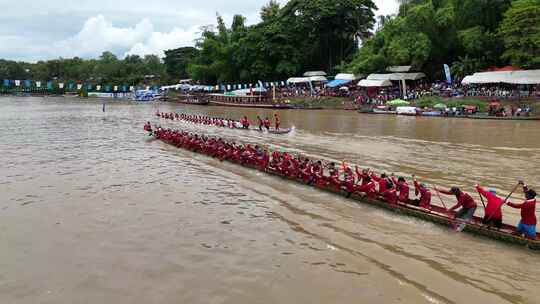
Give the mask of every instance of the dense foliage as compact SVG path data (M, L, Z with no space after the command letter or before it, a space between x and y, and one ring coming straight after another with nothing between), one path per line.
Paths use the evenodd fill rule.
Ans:
M251 26L245 26L245 18L239 15L235 16L229 29L219 15L216 27L206 27L196 45L200 52L188 69L193 78L207 83L224 82L253 82L259 80L281 80L308 70L323 70L331 72L336 65L351 59L357 48L357 40L365 38L370 35L370 31L375 22L374 14L375 4L370 0L337 0L333 1L317 0L291 0L283 7L273 0L261 9L261 23Z
M528 67L537 67L539 63L538 59L540 22L540 5L538 0L410 0L401 2L400 10L398 15L385 21L383 27L378 30L372 38L368 39L350 64L345 68L358 73L369 73L379 71L390 65L412 65L416 68L436 77L442 77L442 64L450 64L454 73L461 77L489 66L497 66L512 64Z
M177 80L186 79L190 77L187 69L189 64L198 54L198 50L193 47L183 47L179 48L165 51L164 63L166 67L166 70L172 82L176 82Z
M110 52L105 52L97 59L93 59L85 60L77 57L70 59L59 59L30 63L0 60L0 79L17 79L22 80L26 79L46 81L56 79L62 81L75 81L95 83L137 84L161 80L166 80L167 76L165 68L158 56L152 55L147 55L143 57L136 55L129 55L122 59L118 59L115 55Z

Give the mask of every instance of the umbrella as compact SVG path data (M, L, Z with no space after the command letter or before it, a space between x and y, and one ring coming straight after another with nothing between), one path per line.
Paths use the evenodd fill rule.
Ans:
M434 104L433 108L438 109L445 109L448 107L444 104L440 103L435 105Z
M396 106L398 106L409 105L410 103L404 100L400 99L397 99L387 102L387 105Z

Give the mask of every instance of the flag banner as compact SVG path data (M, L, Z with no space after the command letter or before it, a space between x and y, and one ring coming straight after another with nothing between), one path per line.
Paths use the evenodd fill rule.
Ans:
M77 84L77 90L81 90L83 86L82 84Z
M285 82L283 80L281 83L281 86L285 86Z
M93 90L92 89L92 85L90 84L89 83L86 87L87 91Z
M448 84L452 84L452 78L450 69L448 65L446 64L443 65L446 78Z
M122 86L121 90L122 92L126 92L127 90L127 86L123 85L125 86Z
M4 79L3 83L5 87L8 87L10 84L10 80L6 79Z
M40 81L36 81L36 87L39 88L41 87L41 82Z
M64 88L64 83L59 83L59 88L62 89Z
M134 91L134 86L130 86L129 89L130 91Z
M118 91L118 86L114 86L114 91Z
M24 83L24 87L29 88L31 87L31 81L29 80L25 80Z
M149 90L150 88L150 86L146 86L146 90Z
M73 89L74 88L74 84L73 83L69 83L68 85L68 89Z
M54 89L53 88L53 82L52 81L48 81L47 84L47 88L50 90Z
M108 92L112 91L111 90L111 86L110 85L106 85L105 87L105 91Z
M227 85L227 90L231 90L231 85Z
M101 89L101 85L97 85L96 88L97 91L100 91Z

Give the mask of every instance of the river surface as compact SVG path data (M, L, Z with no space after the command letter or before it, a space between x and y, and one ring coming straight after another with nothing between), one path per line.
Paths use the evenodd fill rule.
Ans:
M250 170L177 149L149 139L141 129L146 119L156 123L155 110L185 112L233 117L271 115L272 111L189 106L169 104L156 105L123 103L107 104L105 113L100 102L58 98L1 98L0 103L0 195L0 303L311 303L540 303L540 254L465 234L458 234L423 221L400 216ZM507 194L521 177L538 189L540 178L540 123L364 115L345 111L281 111L282 125L296 128L290 135L280 136L196 126L180 122L160 122L164 125L284 149L326 159L343 160L383 172L409 176L413 173L430 185L457 185L471 192L476 181ZM505 208L505 222L516 224L518 212ZM454 203L451 197L443 197L447 205Z

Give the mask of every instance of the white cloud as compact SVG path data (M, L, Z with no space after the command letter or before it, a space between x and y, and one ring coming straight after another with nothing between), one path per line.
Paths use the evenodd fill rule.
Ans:
M40 0L20 0L14 1L0 0L5 9L0 11L0 52L0 58L33 61L52 58L77 56L87 58L97 57L104 51L111 51L117 55L136 54L142 55L150 53L162 55L163 50L193 44L198 35L200 26L215 24L215 12L220 13L229 24L234 14L241 14L247 17L247 21L250 25L259 21L259 8L269 0L231 0L227 1L209 0L155 0L149 5L147 0L96 0L92 1L48 0L45 4ZM374 0L379 9L376 15L397 13L397 0ZM282 5L288 0L278 0Z
M153 32L145 42L139 42L132 46L130 50L125 54L128 55L134 54L138 55L155 54L161 57L164 56L163 50L176 48L182 46L192 46L199 30L199 29L195 27L186 31L179 28L175 28L170 32L166 33L160 32Z

